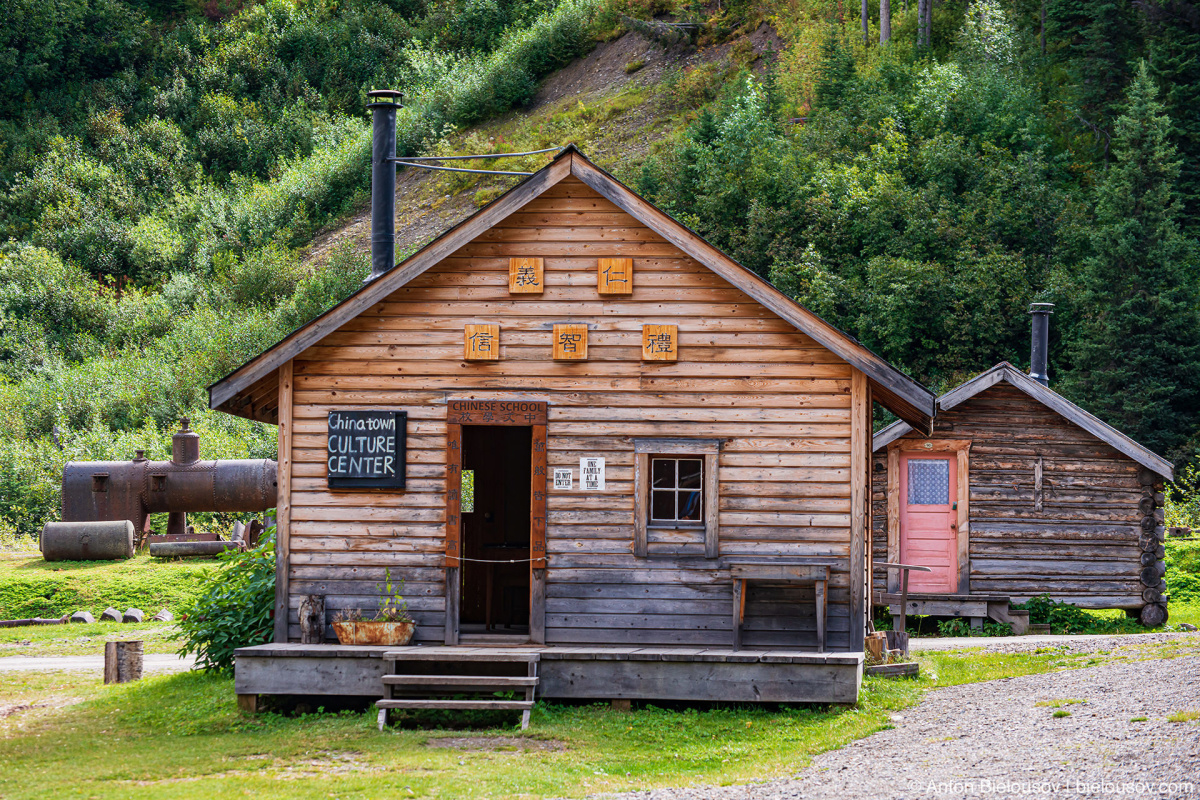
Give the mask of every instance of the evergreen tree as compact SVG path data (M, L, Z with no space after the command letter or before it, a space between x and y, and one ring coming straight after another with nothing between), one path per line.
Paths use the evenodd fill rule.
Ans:
M1200 3L1183 0L1161 0L1144 3L1142 7L1147 19L1147 51L1152 73L1164 91L1163 101L1173 124L1172 139L1183 159L1178 187L1184 208L1182 222L1190 236L1200 234Z
M822 48L822 61L815 87L815 104L816 108L835 109L841 108L854 85L856 77L855 61L845 41L844 27L838 24L830 24L826 40Z
M1122 89L1130 78L1130 59L1141 49L1140 33L1135 4L1122 0L1047 0L1046 33L1059 44L1058 55L1070 60L1079 78L1079 98L1091 116L1105 126L1112 106L1120 102Z
M1071 348L1073 367L1064 384L1065 392L1111 424L1147 446L1171 458L1187 457L1188 442L1200 425L1200 287L1196 245L1181 233L1178 223L1180 205L1175 188L1180 166L1169 138L1171 123L1157 97L1157 89L1144 61L1129 88L1127 109L1114 123L1114 161L1097 190L1095 225L1091 237L1094 254L1083 272L1079 299L1080 319Z

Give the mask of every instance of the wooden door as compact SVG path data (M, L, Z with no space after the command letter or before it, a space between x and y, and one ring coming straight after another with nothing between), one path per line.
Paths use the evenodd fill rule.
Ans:
M900 563L932 567L932 573L912 571L909 578L909 590L913 592L942 593L955 593L958 587L957 528L957 459L955 453L904 453L899 456L900 525Z

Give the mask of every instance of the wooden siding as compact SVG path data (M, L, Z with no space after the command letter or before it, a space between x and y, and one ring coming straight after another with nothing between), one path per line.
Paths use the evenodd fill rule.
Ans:
M649 530L652 558L634 558L633 475L637 437L690 437L725 440L719 458L719 556L825 556L848 560L834 571L829 589L828 644L835 651L851 644L851 417L853 368L577 180L567 179L295 358L290 531L290 637L298 638L297 610L302 594L325 594L327 608L371 607L385 568L403 580L421 642L442 641L445 604L444 574L446 402L451 399L520 399L548 402L548 467L577 467L583 454L606 458L606 492L555 492L548 481L546 643L727 645L731 642L732 580L689 531ZM408 490L402 493L328 491L325 477L325 418L330 409L381 406L408 411ZM753 585L742 636L747 646L810 645L816 640L811 589ZM500 323L500 360L492 362L463 362L463 327L475 323ZM632 296L600 296L597 291L597 258L633 257L635 270ZM649 363L642 361L642 324L678 325L679 360ZM509 295L509 257L543 258L546 289L540 296ZM567 362L552 360L553 324L588 323L588 360Z
M970 440L969 499L970 509L969 592L1023 598L1041 594L1087 607L1142 607L1142 600L1139 502L1143 495L1138 463L1012 386L1001 382L937 417L933 440ZM876 594L886 591L887 531L887 455L883 450L873 454L873 589ZM1043 480L1040 498L1035 486L1039 469ZM904 439L921 439L913 433Z

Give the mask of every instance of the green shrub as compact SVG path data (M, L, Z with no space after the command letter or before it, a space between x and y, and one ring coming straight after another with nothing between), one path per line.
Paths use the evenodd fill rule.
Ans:
M1010 608L1029 610L1030 624L1050 624L1052 634L1101 634L1138 632L1143 629L1135 620L1126 618L1112 619L1092 614L1072 604L1053 600L1047 595L1040 595L1020 604L1013 604Z
M234 663L234 651L241 647L267 643L273 636L273 611L275 595L275 572L274 527L268 529L258 548L244 552L228 551L221 556L222 565L208 577L194 603L183 608L179 618L181 655L195 655L200 666L205 669L230 670Z
M1183 540L1169 537L1165 543L1165 557L1167 590L1170 601L1191 601L1200 600L1200 540Z

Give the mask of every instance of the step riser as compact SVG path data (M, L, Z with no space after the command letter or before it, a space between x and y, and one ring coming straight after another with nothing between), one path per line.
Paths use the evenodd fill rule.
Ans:
M472 686L496 689L504 689L534 687L538 685L539 679L535 677L442 676L386 675L382 679L384 684L398 687L419 688L448 688Z
M418 699L390 699L377 701L377 707L384 710L407 709L483 710L527 710L533 707L533 701L489 701Z

